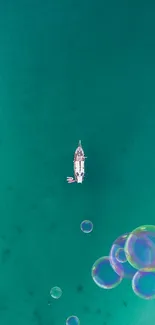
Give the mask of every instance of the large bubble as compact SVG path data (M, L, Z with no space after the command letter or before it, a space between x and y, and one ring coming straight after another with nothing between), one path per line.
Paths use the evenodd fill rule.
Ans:
M62 293L61 287L60 289L58 286L56 286L54 287L50 290L50 294L52 298L57 299L59 299L61 297Z
M129 235L129 233L127 233L117 238L114 242L111 248L109 256L111 265L115 272L120 276L124 278L129 278L131 279L136 272L137 270L131 266L132 265L128 262L127 257L125 253L124 248L126 241Z
M78 317L73 315L71 316L69 316L66 321L66 325L80 325L80 321Z
M139 270L145 268L145 272L148 271L155 271L155 226L151 225L145 225L137 228L131 232L131 233L128 237L125 244L125 251L128 262L135 268Z
M106 289L111 289L119 285L119 284L122 280L122 277L117 274L112 267L109 260L109 257L105 256L100 258L93 264L91 275L92 274L93 281L100 287Z
M145 272L145 269L137 271L132 280L132 288L135 294L141 298L146 300L155 299L155 272Z
M92 232L93 228L93 223L89 220L84 220L83 222L82 220L80 227L82 232L87 233L88 233Z

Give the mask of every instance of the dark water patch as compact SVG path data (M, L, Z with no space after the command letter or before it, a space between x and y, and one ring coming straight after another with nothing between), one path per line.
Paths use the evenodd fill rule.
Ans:
M127 147L123 146L122 148L121 146L121 152L122 154L126 154L127 150Z
M97 308L96 310L96 314L100 315L102 312L101 308Z
M8 248L2 250L1 260L4 265L9 259L11 255L11 250Z
M0 312L3 312L8 311L9 307L8 298L5 294L1 293L0 296Z
M87 314L90 313L90 307L85 305L84 307L83 305L83 312Z
M76 289L77 293L82 293L84 290L84 286L80 284L79 284Z
M49 199L54 198L58 195L57 194L56 189L54 185L53 186L51 185L48 186L47 185L44 193L45 198ZM46 168L48 171L48 167L49 169L51 165L51 162L49 162L49 167L46 165Z
M8 309L8 306L4 305L0 305L0 312L3 312L8 311L9 307Z
M23 230L21 226L20 225L18 225L16 226L15 227L16 230L19 236L20 235L23 233Z
M37 210L37 204L35 203L31 203L30 206L31 211L33 211Z
M4 300L0 300L0 312L3 312L8 311L9 308L8 305L5 300L3 301Z
M108 310L105 315L105 316L108 320L112 315Z
M55 232L57 228L57 224L56 221L52 221L50 224L48 229L50 233L51 233Z
M34 297L34 291L33 290L29 290L28 293L28 294L30 297Z
M33 311L33 324L38 325L44 325L42 319L40 312L36 309Z
M6 241L6 235L0 235L0 238L3 240L1 241Z
M71 108L72 113L73 112L77 111L77 107L73 105Z
M122 301L125 308L126 306L127 308L128 304L125 300Z
M29 304L32 300L33 299L35 294L33 290L31 290L31 289L27 291L26 298L25 297L24 302Z
M12 192L14 189L12 185L8 185L6 188L6 189L8 192Z

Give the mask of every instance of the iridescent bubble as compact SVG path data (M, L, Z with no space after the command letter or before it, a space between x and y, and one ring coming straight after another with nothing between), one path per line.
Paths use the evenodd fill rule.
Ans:
M93 225L91 221L89 220L84 220L83 222L82 220L80 227L82 232L87 233L88 233L92 232L93 228Z
M111 289L119 285L119 284L122 280L122 277L117 274L112 267L110 263L108 255L103 257L99 258L93 265L91 274L94 281L99 287L106 289Z
M155 272L145 272L145 269L137 271L132 280L132 288L135 294L141 298L144 299L148 300L155 299Z
M115 272L119 275L124 278L129 278L131 279L136 272L137 270L131 266L127 259L127 256L124 257L124 259L123 263L119 260L117 255L119 251L123 251L123 255L124 253L124 247L127 239L129 235L129 233L127 233L117 238L114 242L111 248L109 256L111 265Z
M66 321L66 325L80 325L80 321L78 317L73 315L71 316L69 316Z
M125 263L127 260L124 249L122 248L118 248L117 252L116 253L116 257L117 261L121 263Z
M56 286L54 287L50 290L50 294L52 298L57 299L59 299L61 297L62 293L62 292L61 288L60 288Z
M148 271L155 271L155 226L151 225L145 225L139 227L132 231L130 235L128 237L125 244L125 251L128 262L135 268L137 269L141 269L145 268L145 272Z

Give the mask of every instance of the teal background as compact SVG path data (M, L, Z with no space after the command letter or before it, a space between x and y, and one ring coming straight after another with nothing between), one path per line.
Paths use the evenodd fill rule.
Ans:
M153 325L155 320L154 301L143 301L132 293L130 281L125 280L114 290L100 290L91 279L91 268L95 260L103 255L108 255L112 243L118 236L143 224L155 224L155 18L155 5L153 1L78 1L65 0L46 1L8 1L2 0L0 4L0 186L0 245L1 249L0 280L0 321L2 325L63 325L67 317L72 314L79 316L82 325ZM87 157L86 176L83 184L67 184L65 178L73 173L72 159L80 138ZM83 219L91 219L94 225L94 231L89 236L80 232L80 224ZM61 299L53 302L49 294L51 287L59 285L63 291Z

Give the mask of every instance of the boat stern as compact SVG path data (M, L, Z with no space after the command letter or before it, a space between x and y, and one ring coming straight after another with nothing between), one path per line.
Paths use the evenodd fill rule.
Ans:
M77 176L77 183L82 183L83 182L83 178L80 174L80 176Z

